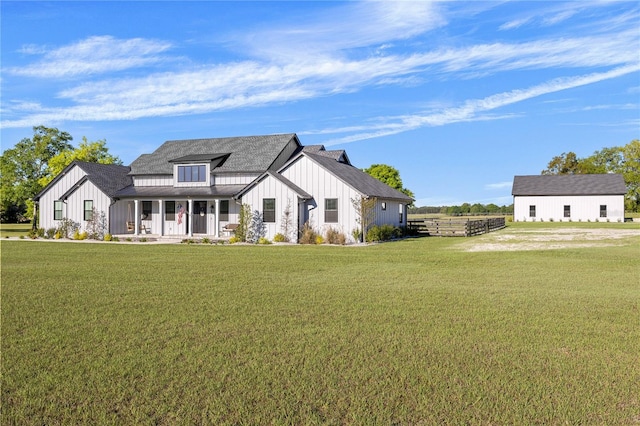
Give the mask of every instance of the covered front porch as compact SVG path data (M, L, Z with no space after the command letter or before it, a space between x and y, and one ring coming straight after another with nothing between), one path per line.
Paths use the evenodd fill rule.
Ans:
M167 199L161 198L156 200L142 199L120 200L120 209L126 209L126 216L125 227L120 227L115 235L155 238L175 238L179 239L187 237L210 238L227 238L232 237L239 209L235 200L218 198L212 199Z

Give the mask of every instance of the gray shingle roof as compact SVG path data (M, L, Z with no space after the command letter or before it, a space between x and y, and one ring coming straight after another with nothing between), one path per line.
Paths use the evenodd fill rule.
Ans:
M409 203L413 201L412 198L374 178L361 170L349 164L339 162L331 158L316 154L306 152L302 153L329 171L345 183L365 196L378 198L400 200Z
M69 197L86 179L91 182L109 197L113 198L118 190L132 184L132 179L129 175L130 167L121 165L92 163L88 162L75 161L68 166L50 183L38 194L33 199L37 201L48 189L62 178L72 167L76 166L82 169L86 174L86 178L82 179L73 186L65 193L63 197Z
M131 185L122 189L114 195L118 198L132 198L139 197L143 198L176 197L231 197L243 189L246 185L221 185L201 187L180 187L166 186L136 187Z
M173 165L168 161L182 158L194 158L219 153L231 153L225 162L217 168L215 172L263 172L269 169L291 140L298 137L293 133L274 135L235 137L167 141L151 154L142 155L131 164L131 175L173 174Z
M348 163L346 164L351 164L345 150L331 150L327 151L323 145L310 145L303 147L303 151L306 152L321 155L325 157L331 158L337 161L342 161Z
M108 196L113 198L116 192L123 187L132 184L132 178L128 175L131 167L118 165L108 165L95 163L81 162L75 162L87 175L88 179Z
M517 196L542 196L575 195L622 195L626 193L626 186L622 175L618 174L574 174L572 175L543 175L515 176L512 189L512 195Z

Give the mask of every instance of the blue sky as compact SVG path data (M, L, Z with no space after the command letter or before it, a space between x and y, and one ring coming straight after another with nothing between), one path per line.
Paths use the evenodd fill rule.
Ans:
M570 150L583 157L603 148L624 145L640 136L640 5L637 1L431 2L294 2L151 2L45 2L1 1L1 139L3 151L33 133L33 125L55 127L73 134L74 141L106 139L110 151L128 164L141 154L149 153L167 140L296 132L304 145L322 144L333 149L345 149L355 166L364 168L379 162L398 168L405 186L415 192L417 205L451 205L466 202L510 204L513 175L540 174L552 157Z

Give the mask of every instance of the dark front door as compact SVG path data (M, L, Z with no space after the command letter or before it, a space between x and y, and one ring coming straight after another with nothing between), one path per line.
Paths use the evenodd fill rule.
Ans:
M193 218L193 234L207 234L207 201L194 201L194 211L192 216Z

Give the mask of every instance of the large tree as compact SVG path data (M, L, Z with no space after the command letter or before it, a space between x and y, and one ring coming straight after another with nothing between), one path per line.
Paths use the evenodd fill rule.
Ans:
M404 187L398 170L391 166L383 164L375 164L364 170L366 173L380 181L397 190L412 198L414 198L413 192Z
M37 126L33 128L34 134L32 138L24 138L12 148L4 151L0 159L0 179L2 183L2 193L0 203L0 214L3 220L11 220L23 215L31 205L30 199L43 189L39 181L50 174L48 163L51 158L64 151L73 148L69 142L73 139L69 133L60 131L56 128L48 128L44 126Z
M50 181L69 165L74 161L79 161L106 164L117 164L121 165L122 161L116 156L110 155L104 139L92 142L89 142L85 136L77 148L63 151L51 158L48 162L49 170L49 174L41 178L39 182L42 187L46 186Z
M594 152L591 156L584 158L578 158L574 152L563 153L553 158L548 164L547 169L543 170L542 174L552 175L559 174L575 174L618 173L623 175L627 188L627 193L625 197L625 208L630 211L640 211L640 140L633 140L627 145L620 147L603 148L602 150Z

